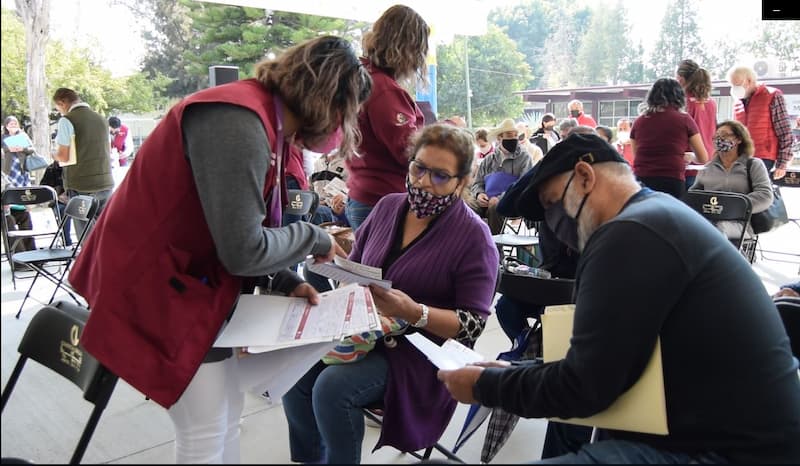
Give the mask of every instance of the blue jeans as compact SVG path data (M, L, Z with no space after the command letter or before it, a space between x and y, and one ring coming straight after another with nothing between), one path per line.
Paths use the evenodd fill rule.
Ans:
M541 314L544 310L544 306L539 306L523 303L514 299L501 295L495 306L495 312L499 323L503 331L509 338L513 344L518 336L529 327L528 317L534 317L539 319Z
M351 198L348 197L345 210L348 221L354 232L355 232L360 225L364 222L374 206L362 203Z
M643 443L620 440L605 440L583 445L578 452L534 462L534 464L690 464L724 464L728 462L722 457L712 452L706 452L698 454L689 454L656 449Z
M388 364L384 356L378 351L370 351L366 357L358 362L329 366L319 362L306 373L282 398L284 410L288 422L291 460L304 463L319 462L338 464L359 464L361 460L361 449L365 430L362 408L382 401L388 375Z

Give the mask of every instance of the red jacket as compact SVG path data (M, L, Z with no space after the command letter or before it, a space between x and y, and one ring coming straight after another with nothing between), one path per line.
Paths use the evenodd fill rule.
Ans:
M368 205L374 205L386 194L396 192L405 192L405 180L408 173L409 157L406 153L411 135L424 125L423 115L411 96L386 72L362 58L362 62L370 72L373 81L372 92L360 111L358 119L362 137L357 156L348 157L346 164L349 175L347 182L350 198Z
M777 135L772 120L770 107L776 94L781 93L779 89L760 84L749 100L746 108L740 100L734 106L734 118L747 127L753 140L755 148L755 156L762 159L776 160L779 148Z
M123 125L120 125L119 131L113 138L111 143L111 147L117 149L120 154L124 153L125 149L125 141L129 130L127 126Z
M80 340L87 351L132 386L166 408L175 403L190 382L236 302L241 288L241 279L229 274L220 261L202 210L190 167L184 155L181 119L187 105L199 102L228 102L250 109L262 119L271 147L276 143L273 96L252 78L204 90L188 97L173 107L142 146L128 174L108 203L70 271L69 281L91 306L91 314ZM274 174L267 173L265 197L274 184Z

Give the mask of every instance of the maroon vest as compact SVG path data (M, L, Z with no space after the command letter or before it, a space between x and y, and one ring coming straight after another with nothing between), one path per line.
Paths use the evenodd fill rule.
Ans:
M188 161L185 157L181 125L182 115L188 105L201 102L227 102L250 109L262 119L271 147L275 147L275 119L272 95L256 80L243 80L195 93L174 106L140 148L136 162L108 203L70 271L69 281L91 306L91 314L80 340L86 350L112 371L138 390L166 408L175 403L190 382L236 302L241 288L241 278L230 275L220 262L204 215ZM265 198L275 182L271 169L266 177Z
M778 153L778 140L772 120L770 106L776 94L782 91L762 84L758 86L756 90L750 98L746 109L740 100L734 106L734 118L747 127L753 140L755 148L754 156L759 158L776 161Z

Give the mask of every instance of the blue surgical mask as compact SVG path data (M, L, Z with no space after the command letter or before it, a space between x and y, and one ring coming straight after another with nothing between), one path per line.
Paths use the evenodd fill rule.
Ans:
M586 194L581 202L575 217L570 217L567 213L564 204L565 195L574 177L575 173L573 172L568 181L562 194L560 201L545 209L545 220L548 226L554 232L558 239L574 251L580 251L578 245L578 219L587 200L589 193Z

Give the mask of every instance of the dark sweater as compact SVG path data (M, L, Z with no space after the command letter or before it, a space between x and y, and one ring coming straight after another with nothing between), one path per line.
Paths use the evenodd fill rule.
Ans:
M482 404L528 417L587 417L605 409L640 377L657 338L661 337L669 436L610 431L611 437L643 442L658 448L686 452L714 451L734 462L800 462L800 382L785 331L775 307L760 280L743 257L705 220L679 201L663 194L644 190L635 196L617 217L600 227L589 239L578 264L576 312L570 350L564 360L540 366L485 370L475 386L475 395Z

